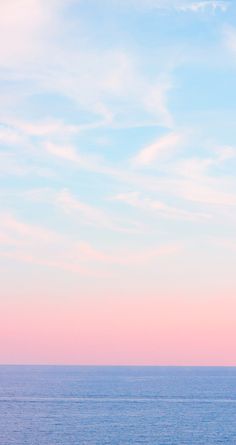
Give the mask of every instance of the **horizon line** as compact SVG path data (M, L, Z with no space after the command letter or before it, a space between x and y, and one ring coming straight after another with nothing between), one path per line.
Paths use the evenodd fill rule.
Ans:
M46 367L95 367L105 367L109 368L114 367L128 367L132 368L136 367L157 368L236 368L236 364L220 364L216 365L210 364L191 364L177 365L171 364L173 365L167 364L83 364L49 363L0 363L0 367L18 367L16 366L29 367L37 366Z

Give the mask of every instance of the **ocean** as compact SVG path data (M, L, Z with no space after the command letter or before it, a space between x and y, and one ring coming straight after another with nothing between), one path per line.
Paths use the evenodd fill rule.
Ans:
M153 445L236 445L236 368L218 367L102 367L53 366L0 366L0 445L136 445L140 444Z

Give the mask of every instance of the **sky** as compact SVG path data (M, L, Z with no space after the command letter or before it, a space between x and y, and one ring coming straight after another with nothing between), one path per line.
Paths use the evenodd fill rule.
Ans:
M162 365L236 365L235 337L236 333L236 175L236 3L231 0L9 0L0 4L0 363L27 364Z

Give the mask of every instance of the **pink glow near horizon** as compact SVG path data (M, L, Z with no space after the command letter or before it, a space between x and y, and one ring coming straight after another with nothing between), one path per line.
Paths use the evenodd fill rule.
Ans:
M235 324L235 316L236 304L234 298L225 299L225 305L222 309L221 298L196 301L186 298L179 299L168 298L158 299L145 297L135 303L129 299L121 299L115 302L106 298L96 302L87 301L77 302L66 308L62 305L43 302L28 301L24 308L20 304L14 309L6 303L1 306L0 346L2 363L96 364L165 365L234 365L236 361L235 342L236 329Z

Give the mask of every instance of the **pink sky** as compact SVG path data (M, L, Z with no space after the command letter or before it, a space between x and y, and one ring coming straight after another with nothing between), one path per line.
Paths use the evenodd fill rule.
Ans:
M142 298L123 297L115 300L110 297L90 298L83 299L79 302L76 298L68 298L68 303L42 300L25 299L17 302L13 299L1 303L0 347L1 353L1 363L99 364L162 365L236 365L235 338L236 334L235 317L236 305L234 297L224 297L224 303L222 307L222 296L196 300L186 297L152 297L143 295Z

